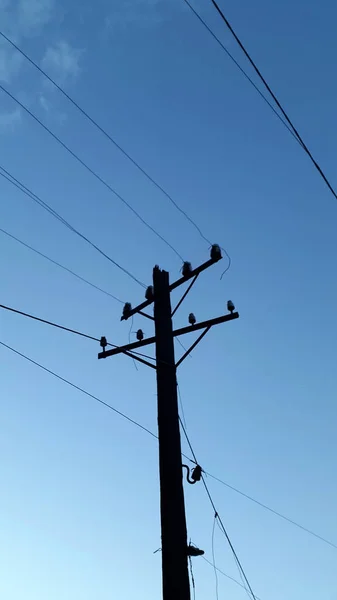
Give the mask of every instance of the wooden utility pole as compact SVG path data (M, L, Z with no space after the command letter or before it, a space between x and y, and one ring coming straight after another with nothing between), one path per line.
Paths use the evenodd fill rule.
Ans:
M188 557L203 554L198 549L187 544L187 534L182 472L181 446L179 420L176 371L184 360L213 326L235 319L239 317L232 302L227 303L228 314L198 324L193 313L189 315L189 326L173 330L172 318L199 276L204 270L218 262L222 258L220 247L216 244L212 246L210 259L194 270L187 261L183 266L183 276L174 283L169 284L169 274L156 266L153 272L153 285L146 290L146 301L134 308L127 302L124 307L122 320L127 320L135 314L139 314L155 322L155 336L145 339L142 330L137 331L137 341L123 346L106 350L108 343L105 337L100 338L102 350L97 357L102 359L122 353L152 368L157 371L158 417L161 526L162 542L162 570L163 600L190 600L190 591L188 571ZM174 338L202 330L201 333L179 360L175 363ZM171 309L171 292L189 281L189 285L173 311ZM138 349L151 344L155 344L156 352L155 365L150 362L151 358L134 352ZM191 479L187 478L188 483L194 483L200 479L202 469L199 465ZM143 311L154 303L154 316Z
M176 372L174 353L174 344L169 283L169 274L155 266L153 274L154 298L154 319L155 323L157 379L160 485L162 548L163 600L190 600L187 547L187 535L182 474L181 445L179 423Z

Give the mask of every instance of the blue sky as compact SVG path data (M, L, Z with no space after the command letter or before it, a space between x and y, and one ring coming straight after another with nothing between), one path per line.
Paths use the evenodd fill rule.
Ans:
M206 470L337 543L336 501L336 385L335 378L337 289L335 280L337 203L293 139L181 0L141 0L125 2L55 2L51 0L0 0L2 29L49 72L172 196L201 225L206 237L225 246L233 259L230 271L220 280L222 264L210 269L198 282L177 316L176 325L184 325L191 310L200 320L221 314L229 297L236 303L241 319L214 329L180 369L179 380L188 430L199 461ZM1 397L1 597L11 600L83 600L115 598L149 600L161 597L160 554L152 554L160 545L157 449L155 440L108 410L1 347ZM332 2L250 2L246 0L224 7L227 15L335 186L336 137L335 26L337 11ZM143 282L149 283L156 262L177 278L181 264L177 256L1 91L0 114L1 164ZM19 55L2 41L0 45L0 82L105 179L187 259L196 266L208 258L208 247L173 205ZM284 522L209 478L208 485L254 590L262 600L337 598L336 550ZM156 388L153 373L122 357L97 362L98 344L2 311L1 340L115 406L154 431L156 427ZM0 234L2 303L122 345L128 341L129 325L119 321L122 306ZM1 179L1 227L101 287L134 304L142 300L144 290L7 182ZM201 485L186 489L188 534L211 561L212 512ZM198 0L193 5L245 68L250 69L209 3ZM201 559L193 561L197 598L215 598L214 570ZM217 567L238 579L236 567L219 530L214 541ZM245 598L245 591L219 574L219 597ZM133 326L151 334L151 324L137 318Z

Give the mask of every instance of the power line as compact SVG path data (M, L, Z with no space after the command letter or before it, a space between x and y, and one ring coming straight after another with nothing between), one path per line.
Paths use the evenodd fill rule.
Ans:
M260 79L280 110L293 131L303 149L306 153L335 198L337 200L337 194L324 173L322 169L313 156L286 112L259 69L234 30L215 0L211 0L211 2L233 36Z
M245 586L237 580L226 573L220 569L216 566L204 556L200 557L203 558L209 565L216 569L216 571L242 588L246 590ZM255 595L256 600L262 600L257 596Z
M93 399L111 410L117 414L146 432L156 439L157 439L157 436L147 428L109 404L80 387L59 375L49 369L8 345L0 341L0 345L4 347L38 367L44 371L50 374L54 377L62 381L73 388L81 392L87 396Z
M100 341L99 338L80 332L71 328L66 327L53 322L13 308L5 305L0 304L0 308L16 314L20 314L22 316L51 326L68 332L94 341ZM113 345L112 345L114 347L118 347Z
M250 593L253 600L256 600L256 598L253 591L245 572L236 552L229 536L221 518L216 508L208 487L204 476L202 476L202 481L211 505L213 509L215 518L221 525L221 529L225 536L228 544L230 548L236 563L241 577L242 574L244 580L248 587ZM182 428L188 444L195 462L200 465L196 458L196 455L194 451L188 435L184 426L180 418L180 424Z
M186 4L201 23L220 46L222 49L236 66L242 74L249 82L273 112L275 115L287 129L297 142L300 143L298 139L292 130L275 109L273 106L245 71L226 47L207 24L188 0L183 0Z
M244 492L213 475L205 471L204 471L208 476L240 495L275 515L293 525L318 539L336 549L337 549L337 545L325 538L295 521L265 504Z
M210 477L237 493L279 517L334 548L337 549L337 545L309 529L303 526L252 497L208 472L203 469L203 473ZM99 338L94 337L40 318L6 306L0 305L0 308L2 308L21 315L67 331L95 341L100 342ZM180 423L192 454L193 459L183 454L184 458L185 458L194 464L199 464L190 441L185 426L180 418ZM45 370L56 376L53 372L48 370L32 360L3 343L1 344ZM153 360L153 357L145 354L134 351L134 354ZM151 434L152 437L158 439L157 435L147 430L146 427L140 425L141 428ZM116 348L119 346L110 343L108 345ZM133 422L131 418L127 420ZM86 392L75 386L81 391Z
M215 559L215 532L216 518L216 514L214 517L212 531L212 557L214 570L215 580L216 600L220 599L219 598L218 587L218 580L217 569Z
M29 109L12 94L2 85L0 83L0 89L16 103L52 137L78 162L92 175L113 194L136 216L139 220L174 252L183 263L184 260L181 254L158 232L134 209L115 189L85 162L68 146L54 133Z
M71 328L66 327L56 323L19 310L5 305L0 304L0 309L6 310L13 313L18 314L25 317L33 320L56 328L62 330L66 331L75 335L95 341L100 343L100 338L98 338ZM156 360L149 355L134 351L133 350L133 354L153 360ZM119 346L111 343L107 343L108 346L115 348L119 348Z
M122 266L103 251L95 244L67 221L38 196L17 179L9 172L0 165L0 176L6 180L39 205L50 214L59 221L71 231L77 235L85 241L98 252L119 269L126 274L142 287L144 288L148 287L138 279L129 271Z
M192 560L191 556L188 557L189 561L190 573L192 586L193 592L193 600L196 600L195 580L194 578L193 569Z
M16 44L8 37L4 33L0 31L0 35L10 44L33 66L51 83L52 83L59 92L86 118L138 169L157 189L163 193L166 197L174 206L194 227L204 241L211 245L211 243L205 236L200 228L192 218L179 205L167 191L131 156L121 145L117 143L115 139L92 117L51 77L31 58ZM230 261L230 257L224 248L223 250Z
M93 283L89 281L72 270L56 261L18 238L4 229L0 228L0 232L1 232L38 255L44 258L53 264L64 270L83 282L95 289L108 296L120 303L124 305L124 302L114 295Z
M207 494L213 509L215 517L219 522L221 526L222 531L226 538L228 544L231 550L238 568L241 577L241 573L248 587L250 593L253 600L256 600L256 596L255 596L251 586L241 563L236 552L229 536L220 516L219 515L216 509L214 502L210 493L204 477L201 477Z

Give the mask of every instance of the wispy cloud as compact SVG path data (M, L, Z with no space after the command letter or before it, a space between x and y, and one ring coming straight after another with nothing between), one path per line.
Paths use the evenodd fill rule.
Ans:
M26 38L34 35L38 35L41 31L51 20L53 16L54 0L0 0L1 22L1 30L12 39L19 44ZM0 41L0 81L8 83L16 76L17 76L24 61L21 55L2 38Z
M10 47L4 41L0 41L0 81L5 83L9 83L14 76L17 75L21 67L23 61L23 57L17 52Z
M126 27L132 24L136 24L144 27L157 25L167 20L168 16L168 3L163 0L124 0L123 2L119 2L118 7L116 6L105 19L105 24L108 30L113 29L116 27Z
M51 19L53 15L54 4L54 0L19 0L17 6L17 24L20 34L28 35L45 26Z
M83 51L72 47L67 41L60 41L56 45L48 47L42 61L42 67L53 77L62 83L69 78L74 78L79 74L80 70L79 62Z
M4 132L9 130L13 130L21 121L22 116L19 108L17 108L12 111L4 112L0 113L0 132Z
M1 30L20 47L25 48L25 41L35 36L44 35L47 45L40 61L41 66L61 85L76 78L80 72L80 59L83 51L76 48L63 39L57 42L50 41L50 36L55 41L55 29L52 25L58 14L56 0L0 0ZM6 40L0 38L0 82L6 85L14 86L16 95L21 94L20 84L25 81L25 70L31 68L20 53L13 48ZM28 103L37 105L50 118L55 119L60 123L65 123L66 115L53 105L56 101L53 86L42 79L34 75L36 84L29 93ZM22 116L14 110L13 113L0 112L0 124L1 130L10 130L14 124L18 123Z

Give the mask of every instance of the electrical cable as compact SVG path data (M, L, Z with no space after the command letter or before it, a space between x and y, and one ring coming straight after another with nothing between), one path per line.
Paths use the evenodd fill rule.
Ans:
M187 429L186 421L185 416L184 408L182 400L182 398L179 385L177 383L178 396L180 407L181 415L184 426Z
M143 224L172 250L179 258L183 262L185 262L181 254L158 232L133 208L115 189L85 162L66 144L54 133L29 109L1 84L0 85L0 89L17 104L50 135L78 162L92 175L122 202Z
M239 586L244 589L246 590L245 586L237 580L226 573L220 569L216 566L204 556L200 557L207 562L210 566L216 569L216 571ZM256 597L256 600L261 600L258 596L254 596Z
M230 548L236 563L241 577L241 573L248 588L252 599L256 600L254 593L244 570L236 552L229 536L221 518L216 508L208 487L204 477L202 474L202 481L211 505L215 516L215 520L218 520L221 526L221 529L225 536L228 544ZM180 423L184 433L186 439L196 464L200 465L196 458L196 455L194 451L188 435L186 430L183 425L180 418Z
M233 555L239 571L241 577L241 573L248 587L252 600L256 600L256 598L248 579L240 561L232 543L230 538L219 514L215 506L214 502L210 493L204 477L202 477L202 481L204 486L210 502L214 511L214 513L221 526L222 532L224 533L225 537Z
M236 66L242 74L249 82L261 97L266 103L276 116L287 129L297 142L300 143L298 139L292 130L288 125L282 118L273 106L245 71L226 47L211 29L194 8L188 0L183 0L186 4L205 28L220 46Z
M215 0L211 0L211 2L233 36L260 79L287 121L291 127L304 151L309 157L314 166L335 198L337 200L337 194L320 166L314 158L301 136L288 115L282 106L280 102L263 76L261 72L241 41L226 17Z
M177 337L175 338L178 343L185 352L187 351L187 349L184 345L179 338L180 337ZM191 354L187 355L191 358L192 358L192 355Z
M196 600L196 596L195 583L193 571L192 560L191 556L189 556L189 562L190 570L191 580L193 592L193 600Z
M216 563L215 558L215 528L217 515L215 515L214 518L212 532L212 557L214 570L215 578L215 582L216 600L219 600L218 579Z
M120 303L124 305L124 302L114 295L107 291L101 288L95 284L89 281L72 270L56 261L18 238L4 229L0 228L0 232L4 234L30 250L40 256L44 258L53 264L64 270L83 282L95 289L108 296Z
M117 414L146 432L156 439L157 439L157 436L147 428L109 404L80 387L61 376L22 353L16 350L10 346L1 341L0 340L0 345L1 345L31 363L63 382L82 393L108 408Z
M0 31L0 36L8 42L14 48L51 83L52 83L59 92L86 118L137 168L159 191L161 191L174 206L194 227L204 241L211 245L211 243L204 235L202 231L193 219L179 205L165 189L127 152L124 149L103 127L99 125L97 121L92 117L51 77L32 59L16 44L8 37L4 33ZM229 260L231 259L225 249L223 249Z
M244 492L206 471L203 472L216 481L240 495L273 514L293 525L318 539L336 549L337 549L337 545L325 538L311 530L305 527L281 513L270 507L258 500Z
M132 315L131 320L130 326L128 334L128 339L130 345L131 342L131 333L133 328L134 316L135 315ZM133 357L133 363L136 371L138 371L139 370L135 359Z
M0 309L6 310L13 313L18 314L27 318L43 323L61 330L63 330L73 334L85 338L98 342L100 342L100 338L95 337L84 333L74 329L66 327L56 323L33 315L5 305L0 304ZM139 356L154 360L154 358L148 355L139 352L133 351L133 353ZM107 343L108 346L115 348L119 348L121 347L111 343Z
M146 289L147 286L134 276L133 274L118 263L103 251L87 237L75 228L58 213L53 209L38 196L28 188L1 166L0 167L0 175L10 183L35 202L55 218L58 220L71 231L77 235L86 242L110 262L127 275L142 287Z
M257 500L247 494L232 486L203 469L203 473L221 483L230 489L241 495L277 516L285 520L291 524L299 528L325 543L336 549L337 549L337 545L301 525ZM13 309L9 309L9 307L3 307L5 308L22 315L51 325L96 341L100 341L99 339L76 331L33 316ZM196 465L199 464L183 423L180 418L180 423L192 454L193 460L183 453L184 458ZM0 341L0 343L4 346L50 373L58 377L56 374L10 347ZM154 438L158 439L158 436L140 424L135 423ZM153 357L135 351L134 353L146 358L153 360ZM74 384L74 387L79 390L88 395L91 395ZM119 346L112 344L107 345L117 348ZM72 385L72 384L60 377L64 381ZM126 416L130 422L134 421Z

